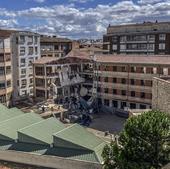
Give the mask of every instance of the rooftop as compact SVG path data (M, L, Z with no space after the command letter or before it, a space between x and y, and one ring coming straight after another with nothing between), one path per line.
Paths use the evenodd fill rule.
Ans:
M39 59L34 61L33 64L46 64L57 60L60 58L52 57L42 57Z
M40 38L40 42L43 43L49 43L62 42L60 43L65 42L72 42L70 39L66 38L57 37L45 36L41 36Z
M170 22L145 22L141 23L132 24L120 25L115 25L111 26L109 25L107 29L107 33L110 34L117 34L117 36L120 32L120 34L123 33L123 34L128 33L136 33L145 32L143 33L152 32L168 32L166 31L170 32Z
M34 124L30 126L28 126L18 131L19 133L19 140L23 142L28 142L28 137L30 137L29 142L41 144L51 144L53 143L53 139L52 134L57 132L65 128L65 126L60 122L54 118L53 117L48 119L47 119ZM27 136L26 140L25 137L25 136ZM43 127L43 131L42 129Z
M17 108L9 109L4 106L0 104L0 150L13 150L19 152L29 153L33 153L39 155L50 155L55 156L62 157L75 160L81 160L94 163L102 164L102 159L101 155L103 147L106 143L101 139L97 137L89 132L83 127L82 127L77 124L69 127L65 127L61 122L54 118L50 118L45 120L38 115L33 113L22 113ZM12 113L13 110L16 114L16 116L7 118L3 120L3 115ZM49 146L53 144L53 147Z
M137 64L154 65L170 65L170 55L100 55L96 56L96 61L102 63L108 63L125 64Z

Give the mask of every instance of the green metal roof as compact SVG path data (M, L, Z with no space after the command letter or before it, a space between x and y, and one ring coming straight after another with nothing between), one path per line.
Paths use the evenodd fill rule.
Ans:
M83 127L77 124L71 126L66 128L64 125L54 118L50 118L45 120L41 118L38 114L32 113L24 113L20 110L16 108L9 109L6 107L0 104L0 150L12 150L38 154L39 155L52 155L72 159L76 159L93 162L101 163L102 161L101 153L105 142L88 131ZM51 147L48 145L53 143L55 147ZM17 144L13 141L17 139L19 141Z
M77 124L70 126L62 130L57 133L54 134L54 145L56 145L58 147L63 147L74 148L83 149L90 150L94 151L96 147L103 143L104 141L88 131L83 127ZM60 141L60 142L58 141L59 139Z
M0 122L1 122L8 119L15 117L19 115L24 114L23 112L16 108L9 109L5 106L1 104L0 105Z
M34 144L22 143L16 143L9 141L4 140L0 140L0 150L11 150L24 152L37 154L38 155L49 155L54 156L61 157L69 159L78 160L87 161L95 163L100 163L100 162L96 156L95 152L71 149L57 147L55 148L51 148L48 146Z
M42 119L39 115L32 113L25 113L27 114L20 115L10 119L6 120L2 122L0 122L0 139L7 140L13 140L17 139L17 130L18 130L34 123L36 123L42 120Z
M64 124L63 124L59 121L56 119L52 117L52 118L47 119L31 125L32 126L28 126L18 131L18 137L19 141L24 142L39 144L52 144L53 142L53 134L59 131L60 131L65 128Z

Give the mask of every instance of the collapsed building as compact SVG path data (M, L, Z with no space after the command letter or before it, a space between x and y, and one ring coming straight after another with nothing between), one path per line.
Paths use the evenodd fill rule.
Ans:
M64 97L78 94L86 100L92 98L97 100L99 105L111 108L112 111L116 109L117 110L134 109L152 109L152 104L153 92L152 81L154 77L169 76L170 74L170 57L163 55L140 55L140 57L133 55L113 55L93 54L90 52L84 52L80 50L75 50L70 53L64 58L58 59L54 59L44 58L34 62L35 83L34 88L35 97L46 99L50 98L51 92L51 87L54 83L54 88L56 87L57 90L52 90L52 95L62 100ZM39 84L41 81L41 85Z

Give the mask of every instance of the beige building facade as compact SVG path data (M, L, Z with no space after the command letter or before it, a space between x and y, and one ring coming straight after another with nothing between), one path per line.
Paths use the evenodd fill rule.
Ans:
M13 81L12 80L12 67L11 54L10 39L10 35L6 36L0 36L0 103L2 103L8 106L11 105L12 97L13 88L12 85Z

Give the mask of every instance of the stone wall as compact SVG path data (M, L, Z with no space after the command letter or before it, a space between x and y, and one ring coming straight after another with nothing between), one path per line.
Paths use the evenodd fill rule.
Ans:
M170 81L167 80L162 78L153 78L153 82L152 95L152 109L155 110L159 110L170 114Z
M102 169L102 165L96 163L92 163L78 160L74 160L58 157L54 156L40 155L28 153L13 151L4 151L0 150L0 160L13 162L18 163L20 163L35 166L40 166L49 168L62 169Z

